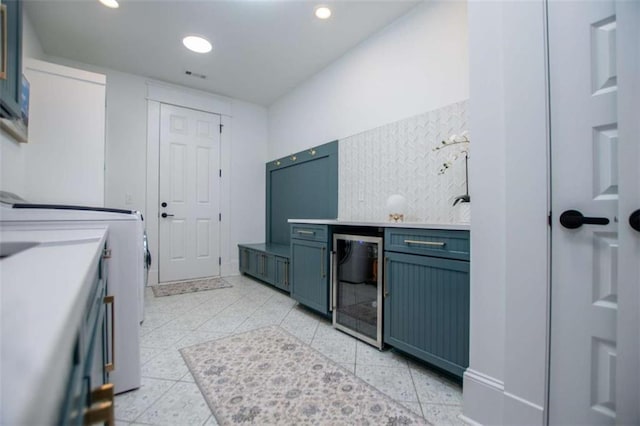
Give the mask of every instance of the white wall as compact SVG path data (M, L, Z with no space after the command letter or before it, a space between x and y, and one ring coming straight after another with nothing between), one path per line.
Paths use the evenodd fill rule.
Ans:
M48 61L104 74L107 78L105 205L111 207L146 211L147 193L147 78L55 57L46 57ZM241 242L262 242L265 237L264 208L265 201L264 167L267 149L267 108L230 98L232 115L225 128L230 137L223 136L223 144L227 140L231 148L230 170L223 170L223 174L230 173L229 187L230 197L222 208L230 211L227 224L223 216L223 241L227 242L221 249L223 274L234 274L238 272L238 255L236 243ZM157 248L152 246L152 253L157 260Z
M0 130L0 190L10 191L20 195L25 195L25 154L24 145L17 142L4 131ZM44 55L39 41L35 35L33 28L26 14L23 14L23 56L22 63L24 69L25 63L25 58L29 58L42 59Z
M548 275L548 228L546 220L548 210L546 101L544 35L544 5L542 0L525 2L494 2L472 1L469 5L470 81L470 112L473 160L470 164L470 180L473 199L473 223L471 233L471 308L470 365L464 377L464 416L479 424L544 424L547 363Z
M305 149L442 107L468 98L467 2L425 2L349 52L315 76L269 107L269 141L268 156L270 160Z
M24 196L27 200L39 203L104 206L105 99L105 79L104 75L26 58L24 73L30 83L30 96L28 142L20 147L24 152Z

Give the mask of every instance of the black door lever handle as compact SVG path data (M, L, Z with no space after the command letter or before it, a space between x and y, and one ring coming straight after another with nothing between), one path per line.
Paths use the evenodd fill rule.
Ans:
M640 209L636 210L632 213L631 214L629 218L629 223L632 228L637 231L640 232Z
M580 212L576 210L567 210L561 214L560 218L560 222L565 228L572 229L576 229L580 227L584 224L597 225L606 225L610 223L609 219L605 217L586 217Z
M172 214L163 213L161 214L162 218L171 217L175 216Z

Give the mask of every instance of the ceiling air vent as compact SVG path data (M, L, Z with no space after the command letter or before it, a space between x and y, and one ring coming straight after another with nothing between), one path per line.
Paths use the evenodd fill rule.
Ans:
M206 79L207 77L206 75L190 71L191 70L185 70L185 74L189 76L202 79Z

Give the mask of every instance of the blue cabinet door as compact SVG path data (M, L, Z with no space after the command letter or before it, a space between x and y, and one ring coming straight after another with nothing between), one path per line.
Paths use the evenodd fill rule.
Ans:
M385 263L384 342L460 377L468 366L469 338L469 262L390 252L386 252Z
M300 239L291 239L291 296L300 303L317 311L325 315L329 315L329 283L328 260L327 243Z
M289 281L290 283L289 274L289 262L288 258L277 256L275 258L275 280L274 285L278 288L285 291L289 291Z

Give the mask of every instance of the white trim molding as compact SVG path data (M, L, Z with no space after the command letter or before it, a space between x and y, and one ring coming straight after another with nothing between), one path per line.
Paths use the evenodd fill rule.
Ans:
M151 80L147 81L147 100L154 101L198 110L225 116L232 116L232 103L231 99L202 91L173 85L168 83Z
M463 419L470 424L502 424L502 419L504 395L504 383L494 378L468 368L464 374L463 379L463 390L464 408Z
M220 205L222 217L220 225L220 255L222 262L220 269L221 276L237 273L237 259L232 259L234 256L231 245L230 226L231 220L230 201L231 197L230 180L232 128L231 107L231 101L203 92L156 82L147 82L148 95L147 100L147 165L146 188L146 224L150 251L153 259L158 259L159 235L158 237L159 193L158 180L159 176L160 124L160 107L162 103L169 104L216 114L220 116L223 129L221 137L220 160L220 166L223 171L220 184ZM150 268L148 285L154 285L159 283L159 274L158 263L156 260Z

